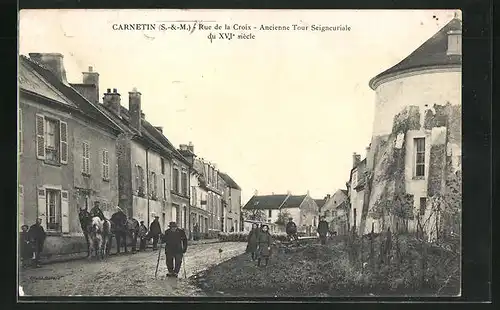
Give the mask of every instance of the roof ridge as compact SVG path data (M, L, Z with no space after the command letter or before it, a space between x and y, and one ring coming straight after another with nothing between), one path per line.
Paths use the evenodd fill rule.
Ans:
M291 195L292 194L287 194L287 195L281 204L278 208L279 211L282 207L284 205Z

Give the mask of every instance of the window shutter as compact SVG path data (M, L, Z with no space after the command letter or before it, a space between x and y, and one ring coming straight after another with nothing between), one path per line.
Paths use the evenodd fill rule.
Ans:
M69 233L69 196L68 191L61 191L61 224L62 232L65 233Z
M37 114L36 115L36 146L37 158L40 159L45 159L45 119L43 115Z
M22 117L22 111L23 110L19 109L18 123L19 123L19 143L18 147L19 145L18 151L19 149L19 154L22 154L23 152L23 134Z
M60 160L61 164L67 164L68 162L68 141L67 124L66 122L60 121Z
M109 178L109 155L107 150L103 150L102 153L102 175L103 179L108 180Z
M18 205L19 224L19 228L23 225L25 224L24 211L24 189L23 185L19 185Z
M41 219L41 225L46 231L46 226L47 222L46 218L47 212L46 214L47 209L46 202L46 192L45 188L41 187L40 186L37 190L38 208L38 213L37 217Z

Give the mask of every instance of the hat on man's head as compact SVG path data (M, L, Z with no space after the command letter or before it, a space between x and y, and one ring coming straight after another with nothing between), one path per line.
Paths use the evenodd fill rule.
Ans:
M155 215L154 218L159 219L159 216L157 215Z
M171 227L177 227L177 223L175 222L170 222L168 226Z
M144 224L144 221L140 221L140 224Z
M291 217L289 217L288 220L293 220L293 218Z

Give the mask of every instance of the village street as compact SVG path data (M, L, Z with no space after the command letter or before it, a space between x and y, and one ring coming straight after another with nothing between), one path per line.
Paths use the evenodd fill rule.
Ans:
M162 250L157 279L155 279L155 270L159 251L152 252L149 248L148 251L135 254L128 254L114 255L102 262L95 260L89 261L85 259L68 262L45 265L38 269L30 269L22 270L20 274L20 285L23 289L25 295L38 296L74 296L78 295L85 296L203 296L202 292L185 280L183 267L177 280L166 277L167 268L166 268L164 251ZM190 246L185 256L185 270L187 278L206 268L220 263L244 252L246 243L240 242L227 242L223 243L200 244ZM221 248L223 253L218 253Z

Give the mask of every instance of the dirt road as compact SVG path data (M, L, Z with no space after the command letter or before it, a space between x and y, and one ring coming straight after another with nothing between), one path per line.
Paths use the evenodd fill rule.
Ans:
M147 251L135 254L124 254L112 256L104 262L83 260L51 264L38 269L21 270L19 277L25 295L38 296L171 296L204 296L203 292L184 279L183 267L178 280L166 278L167 269L163 249L160 261L157 280L154 276L158 254L158 252ZM185 269L187 278L196 273L209 267L220 263L244 252L246 243L228 242L226 243L202 244L190 246L185 256ZM221 248L223 253L218 253Z

